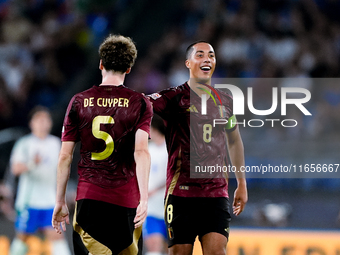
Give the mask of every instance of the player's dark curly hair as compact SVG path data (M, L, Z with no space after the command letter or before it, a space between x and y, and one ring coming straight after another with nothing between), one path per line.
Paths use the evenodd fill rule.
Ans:
M123 73L127 71L127 69L133 66L137 55L137 50L135 45L131 38L118 35L109 35L99 47L99 56L105 69L105 70L119 72Z

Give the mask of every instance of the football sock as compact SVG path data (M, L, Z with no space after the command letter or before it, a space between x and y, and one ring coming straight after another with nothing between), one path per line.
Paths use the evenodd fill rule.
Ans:
M18 238L14 238L14 239L11 245L10 250L10 254L8 255L26 255L26 254L28 251L28 247L25 242Z
M161 252L146 252L145 255L163 255L163 253Z
M51 242L52 248L52 255L71 255L71 254L68 243L67 242L65 239L62 239L58 240Z

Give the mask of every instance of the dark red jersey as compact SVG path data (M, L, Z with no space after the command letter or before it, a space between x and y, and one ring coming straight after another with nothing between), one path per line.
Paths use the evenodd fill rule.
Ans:
M158 93L155 93L150 96L154 111L164 119L166 126L166 139L169 156L167 171L167 193L183 197L228 197L228 191L227 174L222 171L219 173L208 173L204 170L212 167L219 168L228 166L227 157L227 150L226 131L231 132L236 128L235 121L232 126L220 125L213 126L215 119L224 119L229 120L233 117L232 108L232 98L228 94L217 90L223 105L216 105L212 98L207 99L207 114L203 115L201 111L201 97L191 90L187 83L177 87L164 90Z
M95 86L74 96L69 103L63 125L62 141L81 141L81 147L80 152L81 158L78 164L78 171L79 179L77 191L77 200L82 199L92 199L132 208L137 208L140 197L136 175L136 167L134 159L134 155L135 133L139 128L149 133L152 116L152 106L148 99L141 94L134 91L122 85L119 86Z

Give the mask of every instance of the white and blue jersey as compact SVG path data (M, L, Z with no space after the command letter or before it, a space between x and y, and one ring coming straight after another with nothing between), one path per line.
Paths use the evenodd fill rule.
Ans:
M32 228L29 224L37 225L41 224L44 225L43 220L44 217L49 218L51 217L55 203L56 193L56 179L58 159L61 144L59 138L49 135L44 139L40 139L32 134L30 134L23 137L17 141L13 148L11 156L11 164L16 163L23 163L30 169L19 176L18 190L14 208L18 211L18 217L16 225L18 230L32 232ZM39 224L33 221L33 214L37 221L42 220ZM37 165L34 159L38 157L40 160ZM36 212L41 210L45 212ZM50 225L51 219L50 219L48 224Z

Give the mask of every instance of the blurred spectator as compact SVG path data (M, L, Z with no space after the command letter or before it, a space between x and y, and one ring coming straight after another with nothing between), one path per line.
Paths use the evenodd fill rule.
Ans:
M10 120L11 117L13 112L12 111L12 103L10 99L11 98L9 92L8 94L7 88L5 84L5 82L1 75L0 76L0 130L8 127L11 125Z
M337 79L321 79L318 86L324 86L320 95L320 100L317 104L317 112L313 124L313 133L316 137L321 135L330 134L336 135L339 133L340 125L340 114L339 116L340 108L340 87Z
M154 22L150 27L165 26L158 40L148 41L144 37L147 47L142 47L133 74L127 77L136 90L146 93L159 90L186 80L185 69L181 57L184 45L196 40L206 40L215 45L220 60L217 64L216 77L230 78L267 77L277 78L282 77L340 77L340 27L339 20L334 11L339 5L332 1L307 0L289 1L245 1L233 0L229 1L217 0L210 1L198 0L186 0L178 3L169 20L170 24ZM2 96L0 102L9 101L5 105L15 105L13 110L7 112L7 120L13 118L15 114L25 115L36 102L52 107L58 105L58 97L74 78L86 68L85 47L95 48L97 41L106 34L117 28L124 28L133 22L144 22L142 8L155 7L147 1L129 15L128 6L134 3L130 0L108 1L85 1L51 0L47 1L27 1L23 5L10 1L4 1L0 6L0 17L3 37L0 46L0 73L5 81L7 100ZM286 129L280 130L284 138ZM24 124L15 120L12 124ZM262 98L269 98L266 93ZM134 30L131 27L131 37Z
M286 203L273 203L269 201L265 201L261 206L255 210L254 211L253 217L255 221L258 226L265 227L283 227L287 226L289 218L292 212L292 206Z
M7 61L0 64L0 73L2 77L4 77L6 88L10 95L12 99L14 99L15 103L20 104L25 104L27 97L31 84L31 79L29 71L24 64L20 62L19 56L10 56Z
M21 44L25 42L28 38L31 31L31 25L32 25L29 20L22 16L20 12L20 6L16 5L12 2L5 18L2 22L2 30L3 36L5 41L11 44Z

